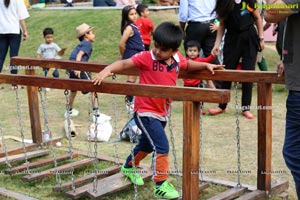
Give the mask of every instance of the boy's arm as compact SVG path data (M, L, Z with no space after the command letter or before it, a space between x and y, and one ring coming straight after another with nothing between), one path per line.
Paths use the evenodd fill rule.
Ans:
M216 59L215 58L212 54L207 57L203 58L204 57L199 57L195 59L194 60L194 61L203 62L211 63L212 62Z
M76 57L76 61L81 61L82 56L85 54L81 49L77 54ZM74 70L74 74L79 77L80 77L80 75L81 71L79 70Z
M194 61L192 60L188 60L187 63L187 70L190 71L194 71L206 69L210 71L213 75L214 74L214 70L224 70L225 65L218 65L207 63Z
M106 67L95 76L92 81L94 85L100 85L103 80L107 77L115 75L113 74L119 72L120 72L125 69L131 68L135 66L131 58L128 59L122 60L120 60L115 62L111 64Z

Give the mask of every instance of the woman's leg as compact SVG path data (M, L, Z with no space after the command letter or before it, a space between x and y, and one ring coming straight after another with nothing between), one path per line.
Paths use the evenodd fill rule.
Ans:
M5 59L7 54L9 43L7 36L7 34L0 34L0 74L2 71Z
M13 56L18 56L21 40L21 33L19 34L10 34L9 39L10 54L10 58L15 57ZM18 71L17 67L12 65L11 60L10 62L11 70L11 74L17 74L18 72Z

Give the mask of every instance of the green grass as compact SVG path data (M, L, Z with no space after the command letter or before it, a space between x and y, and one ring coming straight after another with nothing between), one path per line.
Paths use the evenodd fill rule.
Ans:
M35 57L37 48L43 41L42 30L46 27L52 27L55 32L55 41L61 48L67 48L66 55L62 58L67 60L72 50L79 42L75 37L75 27L83 22L95 27L96 41L93 45L93 52L90 62L110 63L120 58L118 44L121 37L120 32L120 10L99 10L73 11L65 10L57 11L33 10L29 12L31 17L26 21L30 39L22 43L19 56ZM205 170L215 170L217 174L210 174L214 178L236 181L236 175L226 173L226 170L236 169L236 165L235 116L234 101L233 96L231 102L228 106L228 111L222 115L213 117L209 116L203 116L203 164ZM132 145L126 142L117 142L119 132L128 119L128 115L125 112L123 95L99 94L101 112L111 116L114 132L109 143L98 143L98 154L113 156L116 149L120 158L125 159ZM292 178L283 161L281 152L284 134L284 120L286 92L283 85L273 85L273 92L273 169L283 169L287 174L274 174L273 180L282 177L289 178L290 182L289 194L291 199L296 198ZM241 138L242 169L252 171L242 176L242 184L256 185L256 161L257 121L240 118ZM52 193L52 188L56 183L55 177L48 178L32 183L27 183L20 180L21 175L8 176L0 173L0 185L12 190L26 194L39 199L65 199L64 193ZM20 136L20 129L18 125L15 93L11 91L8 85L5 90L0 90L1 100L1 108L6 113L0 115L0 120L4 135ZM65 98L61 90L53 90L47 94L47 110L49 125L51 130L55 136L61 136L65 134L63 128L65 104ZM88 144L86 137L88 122L87 118L88 96L79 93L75 101L75 107L80 111L80 115L72 120L76 125L78 135L73 141L73 147L87 152ZM180 168L182 164L182 102L173 102L172 124L174 130L176 153ZM25 138L31 138L28 109L27 94L24 89L18 92ZM163 21L172 21L177 23L177 14L173 11L152 12L151 18L156 26ZM152 181L147 181L145 186L138 188L140 199L153 199L152 189L153 185ZM211 184L204 192L200 199L206 199L227 189L223 186ZM102 199L132 199L135 191L131 188L108 196ZM269 64L269 69L274 71L278 56L276 52L266 48L265 55ZM94 167L90 166L75 171L75 177L82 177L86 171L92 171ZM11 140L6 140L9 149L23 146L22 144ZM252 105L256 105L257 92L254 86ZM107 167L110 163L104 162L99 162L99 170ZM215 107L215 104L205 103L205 109ZM170 152L171 171L174 169L172 153ZM68 148L68 141L64 138L62 145ZM71 180L69 176L63 175L63 181ZM150 164L151 160L149 155L144 163ZM171 181L176 185L175 177L171 176ZM56 154L63 154L60 150L56 148ZM6 166L1 165L0 171L5 170ZM64 70L59 72L64 78ZM125 80L120 75L117 80ZM118 105L115 111L113 104ZM171 133L166 128L168 135ZM275 197L271 199L279 199Z

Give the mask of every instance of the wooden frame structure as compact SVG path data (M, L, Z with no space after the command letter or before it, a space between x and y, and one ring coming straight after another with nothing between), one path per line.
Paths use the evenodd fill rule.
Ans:
M230 99L230 91L226 90L196 89L192 88L174 87L120 83L114 83L107 81L103 82L100 86L93 86L90 81L84 80L76 80L39 77L35 76L34 66L46 68L52 68L82 70L93 72L98 72L106 66L105 64L93 63L83 63L71 61L37 59L17 57L13 57L12 61L14 65L29 66L26 70L26 75L16 75L0 74L0 83L16 84L27 85L27 91L29 103L29 108L31 121L32 137L34 144L29 149L41 144L42 140L41 133L41 128L39 116L37 90L37 86L60 89L67 89L96 92L140 96L163 97L184 101L183 119L184 129L183 172L183 199L198 199L199 193L199 175L196 173L199 169L199 140L200 120L199 101L215 103L227 103ZM266 196L286 190L288 186L288 182L284 181L280 183L280 191L271 184L271 165L272 143L272 110L258 110L258 152L257 189L248 194L249 198L240 198L243 199L252 199L252 197ZM257 105L262 106L272 106L272 84L284 84L284 77L278 77L276 73L272 72L240 71L231 70L221 71L216 71L215 75L211 75L208 71L203 70L195 73L180 72L180 78L193 78L213 80L219 80L243 82L256 82L258 93ZM137 70L132 69L118 73L124 75L139 75ZM10 155L21 151L19 150L9 153ZM226 194L233 193L239 193L231 191Z

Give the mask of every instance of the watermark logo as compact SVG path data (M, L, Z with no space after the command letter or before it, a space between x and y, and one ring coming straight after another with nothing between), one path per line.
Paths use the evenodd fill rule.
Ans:
M294 14L295 13L299 13L299 3L289 4L268 4L256 3L254 4L254 8L251 8L246 2L242 1L242 8L239 10L247 10L251 12L253 12L255 8L256 9L265 10L270 12L271 13L277 14L282 13L290 13Z

